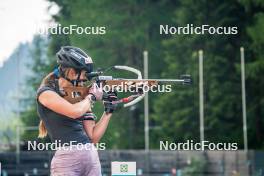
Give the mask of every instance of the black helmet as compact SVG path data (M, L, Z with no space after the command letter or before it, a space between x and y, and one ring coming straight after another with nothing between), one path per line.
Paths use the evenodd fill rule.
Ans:
M78 71L85 70L89 73L93 71L93 62L90 56L89 56L83 51L79 48L71 46L63 46L57 54L56 54L58 58L57 61L57 63L63 67L68 68L73 68L77 70Z

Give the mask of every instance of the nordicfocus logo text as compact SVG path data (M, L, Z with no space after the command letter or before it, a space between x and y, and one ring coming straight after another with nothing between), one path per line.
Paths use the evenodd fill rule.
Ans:
M37 141L28 141L27 144L27 150L39 151L48 150L53 150L55 151L60 149L65 150L71 150L75 149L80 150L95 150L93 149L100 150L105 150L106 148L106 144L104 143L95 143L97 144L89 143L85 144L79 143L76 141L71 141L68 143L62 143L61 140L55 140L55 142L49 143L37 143Z
M103 87L103 90L106 92L115 92L113 91L122 92L132 92L130 93L142 92L146 93L147 92L155 92L153 93L160 92L171 92L172 90L172 85L168 84L169 85L148 85L147 82L143 82L136 84L130 84L129 82L125 83L123 82L119 85L104 85L101 83L100 82L100 87Z
M160 34L163 35L163 34L168 35L168 34L173 35L178 35L185 34L183 35L193 34L202 35L206 34L227 35L234 35L238 34L238 27L234 26L218 26L218 27L207 25L195 26L192 24L188 24L185 26L174 26L164 25L160 25Z
M212 143L208 141L203 141L200 143L196 143L192 140L187 140L186 142L182 143L176 143L165 141L160 141L160 150L193 150L202 151L207 150L226 151L234 151L238 150L238 146L237 143Z
M62 26L61 24L57 24L47 27L41 26L37 26L36 31L38 34L45 35L51 34L56 35L62 35L60 34L69 35L74 34L83 35L81 34L90 35L102 35L106 34L106 27L104 26L81 26L74 24L72 24L68 26Z

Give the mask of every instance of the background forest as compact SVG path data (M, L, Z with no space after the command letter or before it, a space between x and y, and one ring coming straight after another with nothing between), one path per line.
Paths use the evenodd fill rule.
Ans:
M158 94L150 93L150 149L158 148L160 140L167 140L171 142L183 142L189 139L199 142L199 104L198 69L198 50L202 49L204 53L205 127L205 139L214 142L238 142L239 148L243 148L242 107L241 102L240 56L239 49L242 45L245 48L248 133L249 149L264 149L264 78L264 1L258 0L213 1L203 0L196 1L192 0L125 0L121 1L93 0L80 0L76 1L64 0L48 0L59 5L59 13L53 16L54 21L64 26L75 24L81 26L106 26L106 35L49 35L47 39L41 36L35 36L30 54L34 63L29 66L32 73L27 82L28 88L26 96L22 101L21 115L23 124L27 126L36 126L40 122L36 113L35 94L42 78L56 67L56 60L55 53L64 45L71 45L79 47L86 51L93 58L96 68L105 68L114 65L126 65L138 68L143 71L143 51L147 50L149 54L149 78L176 78L183 74L191 74L193 79L193 85L189 87L174 86L171 93ZM144 108L143 101L132 108L123 109L115 113L111 120L110 125L102 141L107 143L107 149L144 149ZM238 26L238 35L159 35L159 24L166 24L174 26L186 26L186 24L193 24L197 26L208 24L212 26ZM38 133L30 132L24 134L24 139L36 139ZM101 104L97 103L95 112L99 117L102 112ZM130 76L122 72L119 76Z

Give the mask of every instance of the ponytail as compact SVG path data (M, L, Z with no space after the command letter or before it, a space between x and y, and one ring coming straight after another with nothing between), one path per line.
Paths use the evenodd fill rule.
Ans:
M38 138L43 138L47 136L47 130L43 121L44 120L40 120L39 125L39 131ZM51 81L55 79L54 73L52 72L50 73L43 79L39 88L49 85Z
M39 133L38 138L43 138L47 136L47 131L43 121L41 120L40 119L39 128Z
M55 71L50 73L42 80L42 81L39 88L46 86L53 86L55 85L51 85L54 84L54 81L58 75L56 74L58 74L58 70ZM47 130L43 121L44 120L40 120L39 127L39 133L38 137L41 138L43 138L47 136ZM69 71L69 69L61 67L59 67L60 73L61 74L65 74L67 75Z

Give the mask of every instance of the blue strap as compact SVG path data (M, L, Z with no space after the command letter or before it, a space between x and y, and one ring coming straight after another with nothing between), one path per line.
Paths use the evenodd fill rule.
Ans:
M56 77L58 78L59 76L59 71L58 67L56 68L55 68L53 72Z

